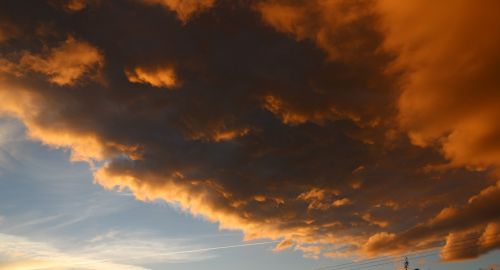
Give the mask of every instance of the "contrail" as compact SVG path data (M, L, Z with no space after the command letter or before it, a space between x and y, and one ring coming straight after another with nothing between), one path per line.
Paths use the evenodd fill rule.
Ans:
M280 242L280 240L276 240L274 241L270 241L253 243L241 244L224 246L216 247L205 248L189 250L179 251L167 253L159 254L153 254L139 257L141 258L141 259L153 257L164 257L172 255L191 253L195 253L202 252L217 250L236 248L251 246L263 245L276 243ZM109 262L113 262L112 260L104 259L105 260L100 260L92 261L92 263L98 262L102 263ZM82 265L90 264L90 262L79 262L75 264Z
M263 245L281 242L277 240L276 241L272 241L253 243L243 244L224 246L218 247L204 248L200 249L188 250L174 252L163 254L160 255L162 256L166 256L180 254L189 253L193 253L209 251L235 248L251 246Z

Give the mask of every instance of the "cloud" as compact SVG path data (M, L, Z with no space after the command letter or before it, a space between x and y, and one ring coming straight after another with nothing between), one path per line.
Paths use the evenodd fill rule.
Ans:
M183 210L218 223L221 228L243 230L246 239L267 238L282 241L275 250L293 247L309 257L370 256L439 246L446 240L445 250L473 232L480 240L497 231L499 196L496 148L497 112L495 87L498 83L493 71L496 63L496 18L481 5L470 6L464 1L447 1L430 10L418 2L403 6L399 0L371 1L305 1L211 2L152 2L176 11L177 15L137 1L112 2L79 14L94 18L88 21L74 15L67 26L65 11L50 9L40 2L35 18L25 18L25 25L51 20L61 33L79 38L41 37L34 39L15 39L18 47L2 47L3 62L20 63L34 72L22 72L21 76L7 68L3 71L0 87L1 113L19 118L24 123L31 138L50 146L70 149L73 159L98 164L94 172L95 182L109 189L128 189L140 200L150 201L159 199L178 204ZM477 253L443 256L453 260L477 255L499 247L495 241L481 240L475 244ZM151 87L175 87L175 91L141 91ZM106 83L85 83L96 79L97 73Z
M369 39L366 39L360 34L367 30L365 21L371 19L372 13L372 1L351 1L347 0L333 1L311 0L313 1L292 1L269 0L265 1L259 1L255 8L262 14L263 20L268 23L279 31L291 34L299 40L310 39L327 52L330 59L356 57L361 57L360 50L370 49Z
M397 235L393 234L381 233L371 237L369 243L366 247L368 252L376 252L390 251L399 252L405 250L408 245L414 246L430 244L426 241L436 241L440 235L448 233L445 246L442 251L442 257L446 260L452 260L468 258L474 258L481 254L500 247L498 224L500 217L496 210L499 201L500 189L500 181L496 185L490 186L484 189L477 195L471 197L463 207L459 208L448 207L441 210L435 217L430 219L424 224L419 224Z
M88 74L96 80L99 79L99 73L104 61L102 54L93 46L86 42L77 40L70 36L60 46L50 49L44 56L27 53L22 56L20 60L20 65L24 68L47 75L50 82L60 85L72 85L83 75Z
M383 27L386 37L383 48L397 52L397 57L391 70L403 70L402 91L398 101L399 115L399 122L409 133L413 143L423 146L438 144L451 166L467 166L473 169L484 169L492 165L499 166L499 153L498 142L499 128L496 120L500 112L497 105L500 96L496 90L500 82L495 74L498 67L500 38L493 34L500 25L500 21L491 10L499 7L497 2L491 1L482 5L475 5L466 1L444 1L431 10L426 9L426 1L402 4L397 1L386 0L377 2L382 16Z
M77 13L86 11L87 12L93 8L100 7L103 2L100 0L48 0L45 2L47 2L54 8L65 11L66 12L74 15Z
M289 240L290 239L285 239L277 244L273 251L282 251L289 248L293 247L294 245L293 241Z
M499 235L500 231L500 226L498 222L496 223L489 223L485 226L480 226L479 228L465 231L458 233L452 233L447 238L446 244L441 252L441 257L446 260L458 260L476 258L481 254L486 253L499 247L500 243Z
M87 0L70 0L66 3L65 7L69 10L74 12L75 11L80 11L86 8L87 4Z
M4 259L0 263L0 269L111 269L149 269L142 265L161 263L179 263L192 262L210 259L216 256L210 252L221 250L263 245L271 245L277 241L242 243L210 247L194 244L185 239L169 239L155 236L145 232L113 231L109 232L99 235L85 242L79 242L64 247L64 251L47 242L37 241L24 237L7 234L0 234L0 255Z
M14 24L8 20L3 19L5 20L0 21L0 44L5 42L12 38L13 38L20 35L20 29Z
M0 71L0 76L4 75L2 74L6 74L13 75L19 77L23 76L23 74L20 70L20 66L15 63L13 63L8 60L4 59L0 59L0 66L1 64Z
M215 0L138 0L148 4L157 4L176 12L179 19L185 23L189 20L188 19L196 13L207 9L214 5Z
M86 256L69 254L61 251L45 243L33 241L25 238L12 235L0 234L0 248L2 256L6 256L10 259L0 263L0 269L16 269L20 270L37 269L68 269L77 267L80 269L124 269L137 270L146 268L130 265L115 263L106 260L102 260Z
M135 83L146 83L151 85L155 87L173 88L179 85L178 79L176 77L174 69L170 67L154 69L155 70L150 70L139 67L137 67L131 70L126 70L125 72L129 81Z

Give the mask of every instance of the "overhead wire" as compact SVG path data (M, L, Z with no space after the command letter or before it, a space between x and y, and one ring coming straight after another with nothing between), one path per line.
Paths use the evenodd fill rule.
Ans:
M413 256L414 257L408 257L408 258L413 260L415 259L419 259L437 255L440 254L444 255L449 253L463 250L472 246L469 244L463 245L465 244L461 244L454 247L455 248L450 248L440 253L439 251L435 251L429 254ZM393 264L394 262L395 261L392 261L388 262L368 265L352 268L347 268L350 270L367 269L373 268L384 265ZM500 239L491 239L489 240L494 240L488 242L494 243L494 241L500 240ZM337 270L337 268L332 268L329 270Z
M394 262L395 258L402 257L408 257L412 259L415 259L432 256L439 254L439 251L435 251L446 246L444 245L408 253L400 256L387 256L380 258L369 259L360 261L320 267L318 268L314 268L314 270L337 270L344 269L356 266L363 266L359 268L351 268L354 269L360 269L378 266L388 264ZM480 238L486 235L482 235L479 237L476 236L468 238L464 238L454 242L451 246L449 246L445 252L441 252L441 254L448 252L455 251L463 249L473 247L471 242L480 240ZM485 236L494 236L494 239L487 239L487 241L496 241L500 240L500 234L496 233L492 234L488 234Z

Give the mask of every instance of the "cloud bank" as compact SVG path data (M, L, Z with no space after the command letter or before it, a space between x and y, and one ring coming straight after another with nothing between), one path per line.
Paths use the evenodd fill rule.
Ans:
M178 203L187 211L219 223L221 228L243 230L247 239L267 238L284 240L274 249L281 250L292 247L310 257L327 256L369 256L435 247L445 242L442 257L449 260L475 257L498 247L500 188L498 183L500 114L497 70L500 62L497 4L494 0L479 4L463 0L442 2L381 0L377 1L316 0L312 1L147 1L90 2L76 12L68 12L63 3L37 1L27 14L25 4L9 1L1 4L9 28L0 23L0 49L3 66L0 70L0 112L23 120L31 137L53 147L72 149L72 159L105 163L94 172L96 182L107 188L128 188L141 200L161 199ZM50 35L42 35L34 29L42 23L52 30ZM468 253L456 248L471 239Z

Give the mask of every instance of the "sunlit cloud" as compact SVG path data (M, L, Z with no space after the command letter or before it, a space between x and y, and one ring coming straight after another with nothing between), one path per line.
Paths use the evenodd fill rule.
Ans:
M476 5L462 1L448 1L442 2L431 10L426 10L424 2L411 2L403 5L397 1L386 0L378 2L377 6L383 15L383 28L386 35L383 48L394 51L398 55L391 69L404 72L402 93L398 101L399 113L398 117L401 125L408 130L412 142L425 147L437 142L452 167L463 166L473 169L482 170L492 165L498 166L499 157L498 138L498 126L496 120L500 112L496 105L500 97L496 90L500 82L495 74L500 56L498 49L500 38L492 32L500 26L500 22L490 10L498 7L498 3L492 2L487 5ZM469 40L474 40L474 47L467 44ZM409 29L419 29L414 31L406 31Z
M101 8L89 10L78 1L70 1L79 14L51 8L47 19L42 13L18 25L38 25L40 21L53 21L61 36L40 36L27 31L22 38L9 28L0 23L0 41L10 45L0 48L0 113L21 120L29 138L52 148L68 149L71 161L87 161L96 183L109 190L123 191L145 202L161 200L218 225L222 229L242 230L245 240L268 239L276 242L275 251L290 249L299 251L309 258L383 255L438 247L445 243L442 259L453 260L476 257L500 247L489 235L498 233L500 143L498 75L499 49L497 3L481 4L448 0L429 8L431 2L371 1L295 1L265 0L235 3L228 1L137 0L103 4ZM135 262L145 258L145 248L139 241L130 247L113 233L95 238L84 248L90 259L100 253L110 258L121 258L103 247L124 250ZM453 244L474 234L479 240L469 245L471 252L451 252ZM182 254L158 245L162 259L207 249L194 247ZM81 222L87 215L60 221L60 228ZM90 22L77 16L88 11L97 22ZM30 264L46 257L25 257ZM37 225L52 222L43 219L30 221ZM74 255L59 252L57 258Z
M71 11L80 11L86 8L87 4L87 0L68 0L65 5L66 8Z
M125 71L129 81L133 83L145 83L155 87L159 87L172 88L179 86L179 82L176 76L174 69L171 67L151 69L139 67L137 67L130 70Z
M214 4L215 0L156 0L137 0L143 2L147 4L153 4L160 5L168 9L176 12L179 19L184 22L187 22L191 16L198 12L205 10L209 8Z
M77 40L70 36L61 45L50 50L46 56L37 55L29 53L24 54L20 60L20 64L22 68L29 69L47 75L49 81L59 85L73 85L83 74L90 74L94 79L98 80L101 69L104 62L102 54L93 46L86 42Z

